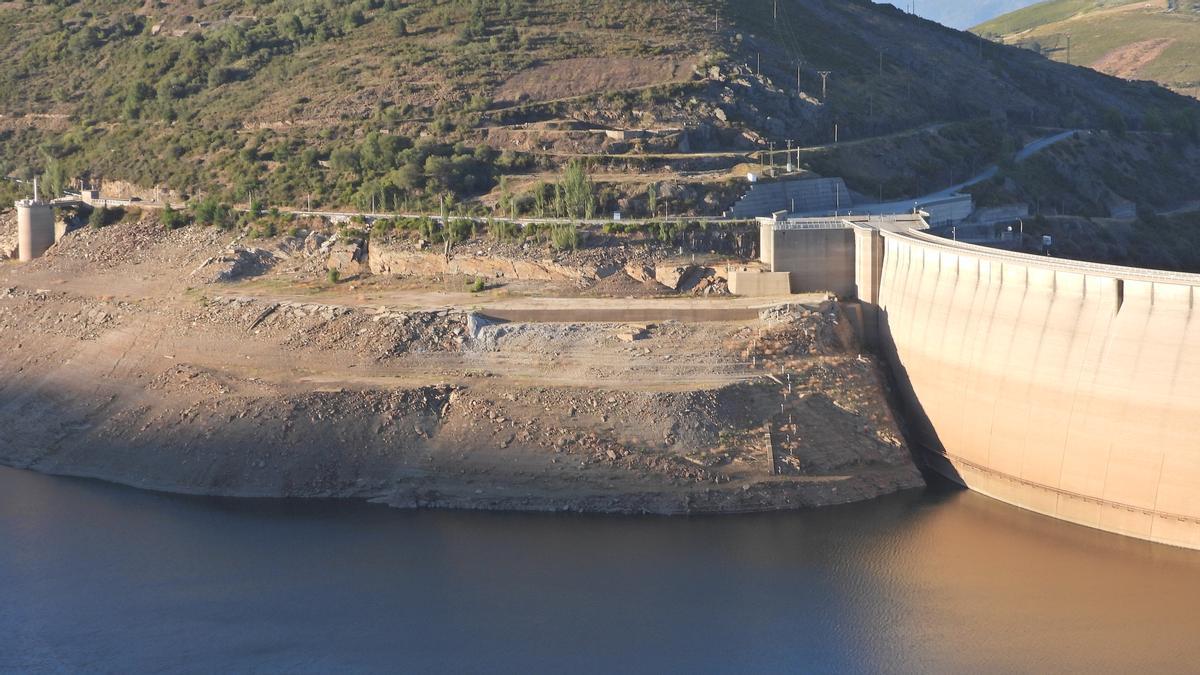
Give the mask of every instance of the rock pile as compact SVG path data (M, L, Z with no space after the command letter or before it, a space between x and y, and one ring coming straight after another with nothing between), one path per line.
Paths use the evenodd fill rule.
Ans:
M0 213L0 260L5 259L15 259L18 255L18 241L15 211L9 210Z
M44 290L33 291L17 288L0 289L0 300L7 301L0 304L0 332L24 333L35 334L40 333L85 340L93 340L118 325L134 309L129 303L118 301L100 301Z
M224 283L236 281L248 277L259 276L269 271L277 261L275 254L268 250L252 247L232 246L219 255L208 259L191 274L204 283Z
M799 304L781 305L765 309L760 314L760 319L768 326L763 329L745 329L745 335L736 335L731 344L739 345L740 356L769 369L793 357L843 355L857 349L857 345L838 304L833 301L825 301L815 308Z

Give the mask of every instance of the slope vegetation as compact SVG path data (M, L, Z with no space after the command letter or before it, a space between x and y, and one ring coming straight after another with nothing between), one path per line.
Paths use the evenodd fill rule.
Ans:
M784 0L768 2L631 0L184 0L169 3L135 0L0 2L0 174L45 174L52 192L78 176L169 188L179 199L201 194L244 203L250 200L331 208L460 209L495 208L509 214L554 215L552 183L569 162L585 159L599 184L597 210L719 213L728 203L728 178L756 151L796 144L812 146L841 141L876 137L933 125L977 125L979 120L1054 127L1099 127L1116 120L1136 130L1149 118L1187 137L1199 133L1200 109L1165 90L1047 61L1026 50L1000 46L866 0ZM650 199L647 185L672 181ZM898 166L900 176L917 167Z
M1200 2L1187 0L1052 0L996 18L973 29L976 33L1036 51L1056 60L1089 66L1099 71L1125 79L1153 80L1176 91L1193 96L1200 95L1200 63L1194 57L1200 50Z

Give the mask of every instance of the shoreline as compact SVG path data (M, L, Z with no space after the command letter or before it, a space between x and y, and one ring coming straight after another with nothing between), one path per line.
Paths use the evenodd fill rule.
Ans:
M359 498L405 508L684 514L776 510L856 501L923 484L891 406L886 368L862 348L839 304L817 296L797 299L737 320L556 323L478 321L469 305L414 310L398 301L436 296L437 279L371 277L370 291L399 300L394 304L367 304L346 293L341 305L287 299L298 289L308 288L321 268L287 241L272 244L271 265L244 279L184 276L232 245L220 231L192 227L167 232L151 221L71 232L44 257L24 265L0 264L0 345L9 355L0 365L0 463L50 474L82 476L166 492L215 496ZM534 298L541 306L570 308L580 304L544 283L505 282L502 292ZM704 300L645 300L642 307L696 306ZM613 298L583 302L581 306L630 304Z

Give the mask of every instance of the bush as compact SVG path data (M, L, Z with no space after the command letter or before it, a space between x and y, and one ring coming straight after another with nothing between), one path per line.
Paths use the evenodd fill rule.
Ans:
M473 293L478 293L482 292L486 290L486 286L485 282L483 278L476 278L474 282L470 285L470 291Z
M498 242L508 241L516 239L519 233L520 229L519 225L510 221L494 221L488 224L488 233L491 239Z
M105 207L100 207L93 210L89 217L88 223L90 227L98 229L108 224L109 220L109 210Z
M180 228L187 224L187 217L185 213L178 211L167 205L162 212L162 223L167 230L172 230Z
M580 241L580 236L576 225L555 225L551 231L551 244L554 250L558 251L569 250L575 250L579 247Z
M214 226L226 230L232 227L235 221L232 210L228 205L221 203L212 196L196 203L192 207L193 215L196 223L205 226Z
M265 219L252 222L250 227L249 236L254 239L266 239L275 237L277 234L277 228L276 223L272 220Z
M337 284L340 279L340 272L336 269L329 269L327 273L327 278L330 284Z

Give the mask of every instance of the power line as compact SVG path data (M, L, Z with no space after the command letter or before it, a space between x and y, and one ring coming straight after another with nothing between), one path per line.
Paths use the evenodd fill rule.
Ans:
M822 79L822 102L824 103L827 97L827 84L828 78L832 73L832 71L818 71L818 73Z

